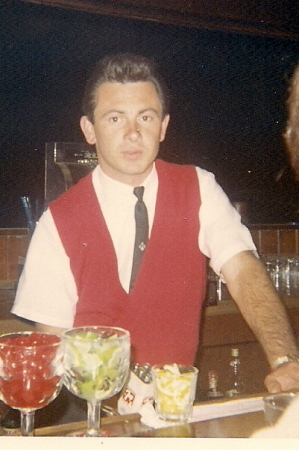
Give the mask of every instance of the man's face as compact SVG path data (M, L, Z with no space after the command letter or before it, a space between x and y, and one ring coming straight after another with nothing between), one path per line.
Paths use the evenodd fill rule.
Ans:
M94 124L90 122L86 116L81 117L81 127L86 139L89 144L95 144L99 163L104 173L114 179L133 186L139 186L150 172L159 149L159 145L164 139L169 120L169 116L162 117L162 106L155 88L154 84L150 82L123 83L105 82L98 89L96 107L94 113Z

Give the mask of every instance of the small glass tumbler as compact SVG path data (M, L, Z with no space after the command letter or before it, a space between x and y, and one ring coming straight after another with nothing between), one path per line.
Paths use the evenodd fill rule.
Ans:
M192 411L193 404L195 397L197 383L198 371L197 367L173 364L169 365L156 365L152 367L152 371L154 386L155 410L161 419L186 423L190 419Z
M290 405L294 399L298 398L298 393L288 392L282 392L280 393L267 395L267 396L263 398L264 404L264 408L265 418L268 425L271 426L275 425L280 418L284 412Z

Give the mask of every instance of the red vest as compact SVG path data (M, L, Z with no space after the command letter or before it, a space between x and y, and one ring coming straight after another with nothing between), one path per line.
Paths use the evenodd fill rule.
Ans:
M199 219L198 214L200 199L197 175L194 167L170 164L157 160L156 165L159 182L155 216L151 234L133 290L129 295L123 289L119 280L116 254L92 185L91 173L82 179L66 193L50 204L52 214L66 252L70 259L71 268L76 282L79 299L74 320L74 326L95 325L116 326L128 329L131 335L132 360L141 364L147 362L151 364L170 363L193 364L198 344L201 311L205 288L205 259L198 247Z

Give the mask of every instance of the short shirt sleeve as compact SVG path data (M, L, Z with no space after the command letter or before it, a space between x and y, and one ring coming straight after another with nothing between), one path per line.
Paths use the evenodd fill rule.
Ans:
M12 311L16 315L32 321L52 326L63 328L68 328L72 326L77 300L77 292L75 283L71 272L69 260L64 250L52 217L50 210L47 210L40 219L32 238L30 244L26 257L25 265L19 281L15 302Z
M199 213L200 224L199 243L199 248L210 260L210 265L216 274L220 274L221 268L225 262L238 253L247 250L256 252L256 248L251 236L250 232L246 226L242 224L240 215L233 206L223 190L216 181L213 174L203 169L197 167L201 198L201 205Z

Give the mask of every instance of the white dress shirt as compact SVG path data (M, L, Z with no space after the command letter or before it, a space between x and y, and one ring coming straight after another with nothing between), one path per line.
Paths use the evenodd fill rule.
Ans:
M70 266L70 262L66 254L49 208L41 217L32 238L26 258L26 263L20 279L15 302L12 312L17 315L33 321L57 327L68 328L72 327L78 298L75 281ZM200 186L201 204L199 212L200 228L198 240L200 250L210 259L210 265L218 275L225 262L238 253L245 250L256 250L249 231L240 221L240 217L221 188L216 182L213 174L197 167L196 169ZM128 292L130 281L135 233L134 211L136 200L132 187L112 179L104 174L98 165L92 173L92 182L116 251L120 281L124 289ZM158 185L158 176L154 166L152 171L144 182L144 199L148 212L150 233L153 224Z

